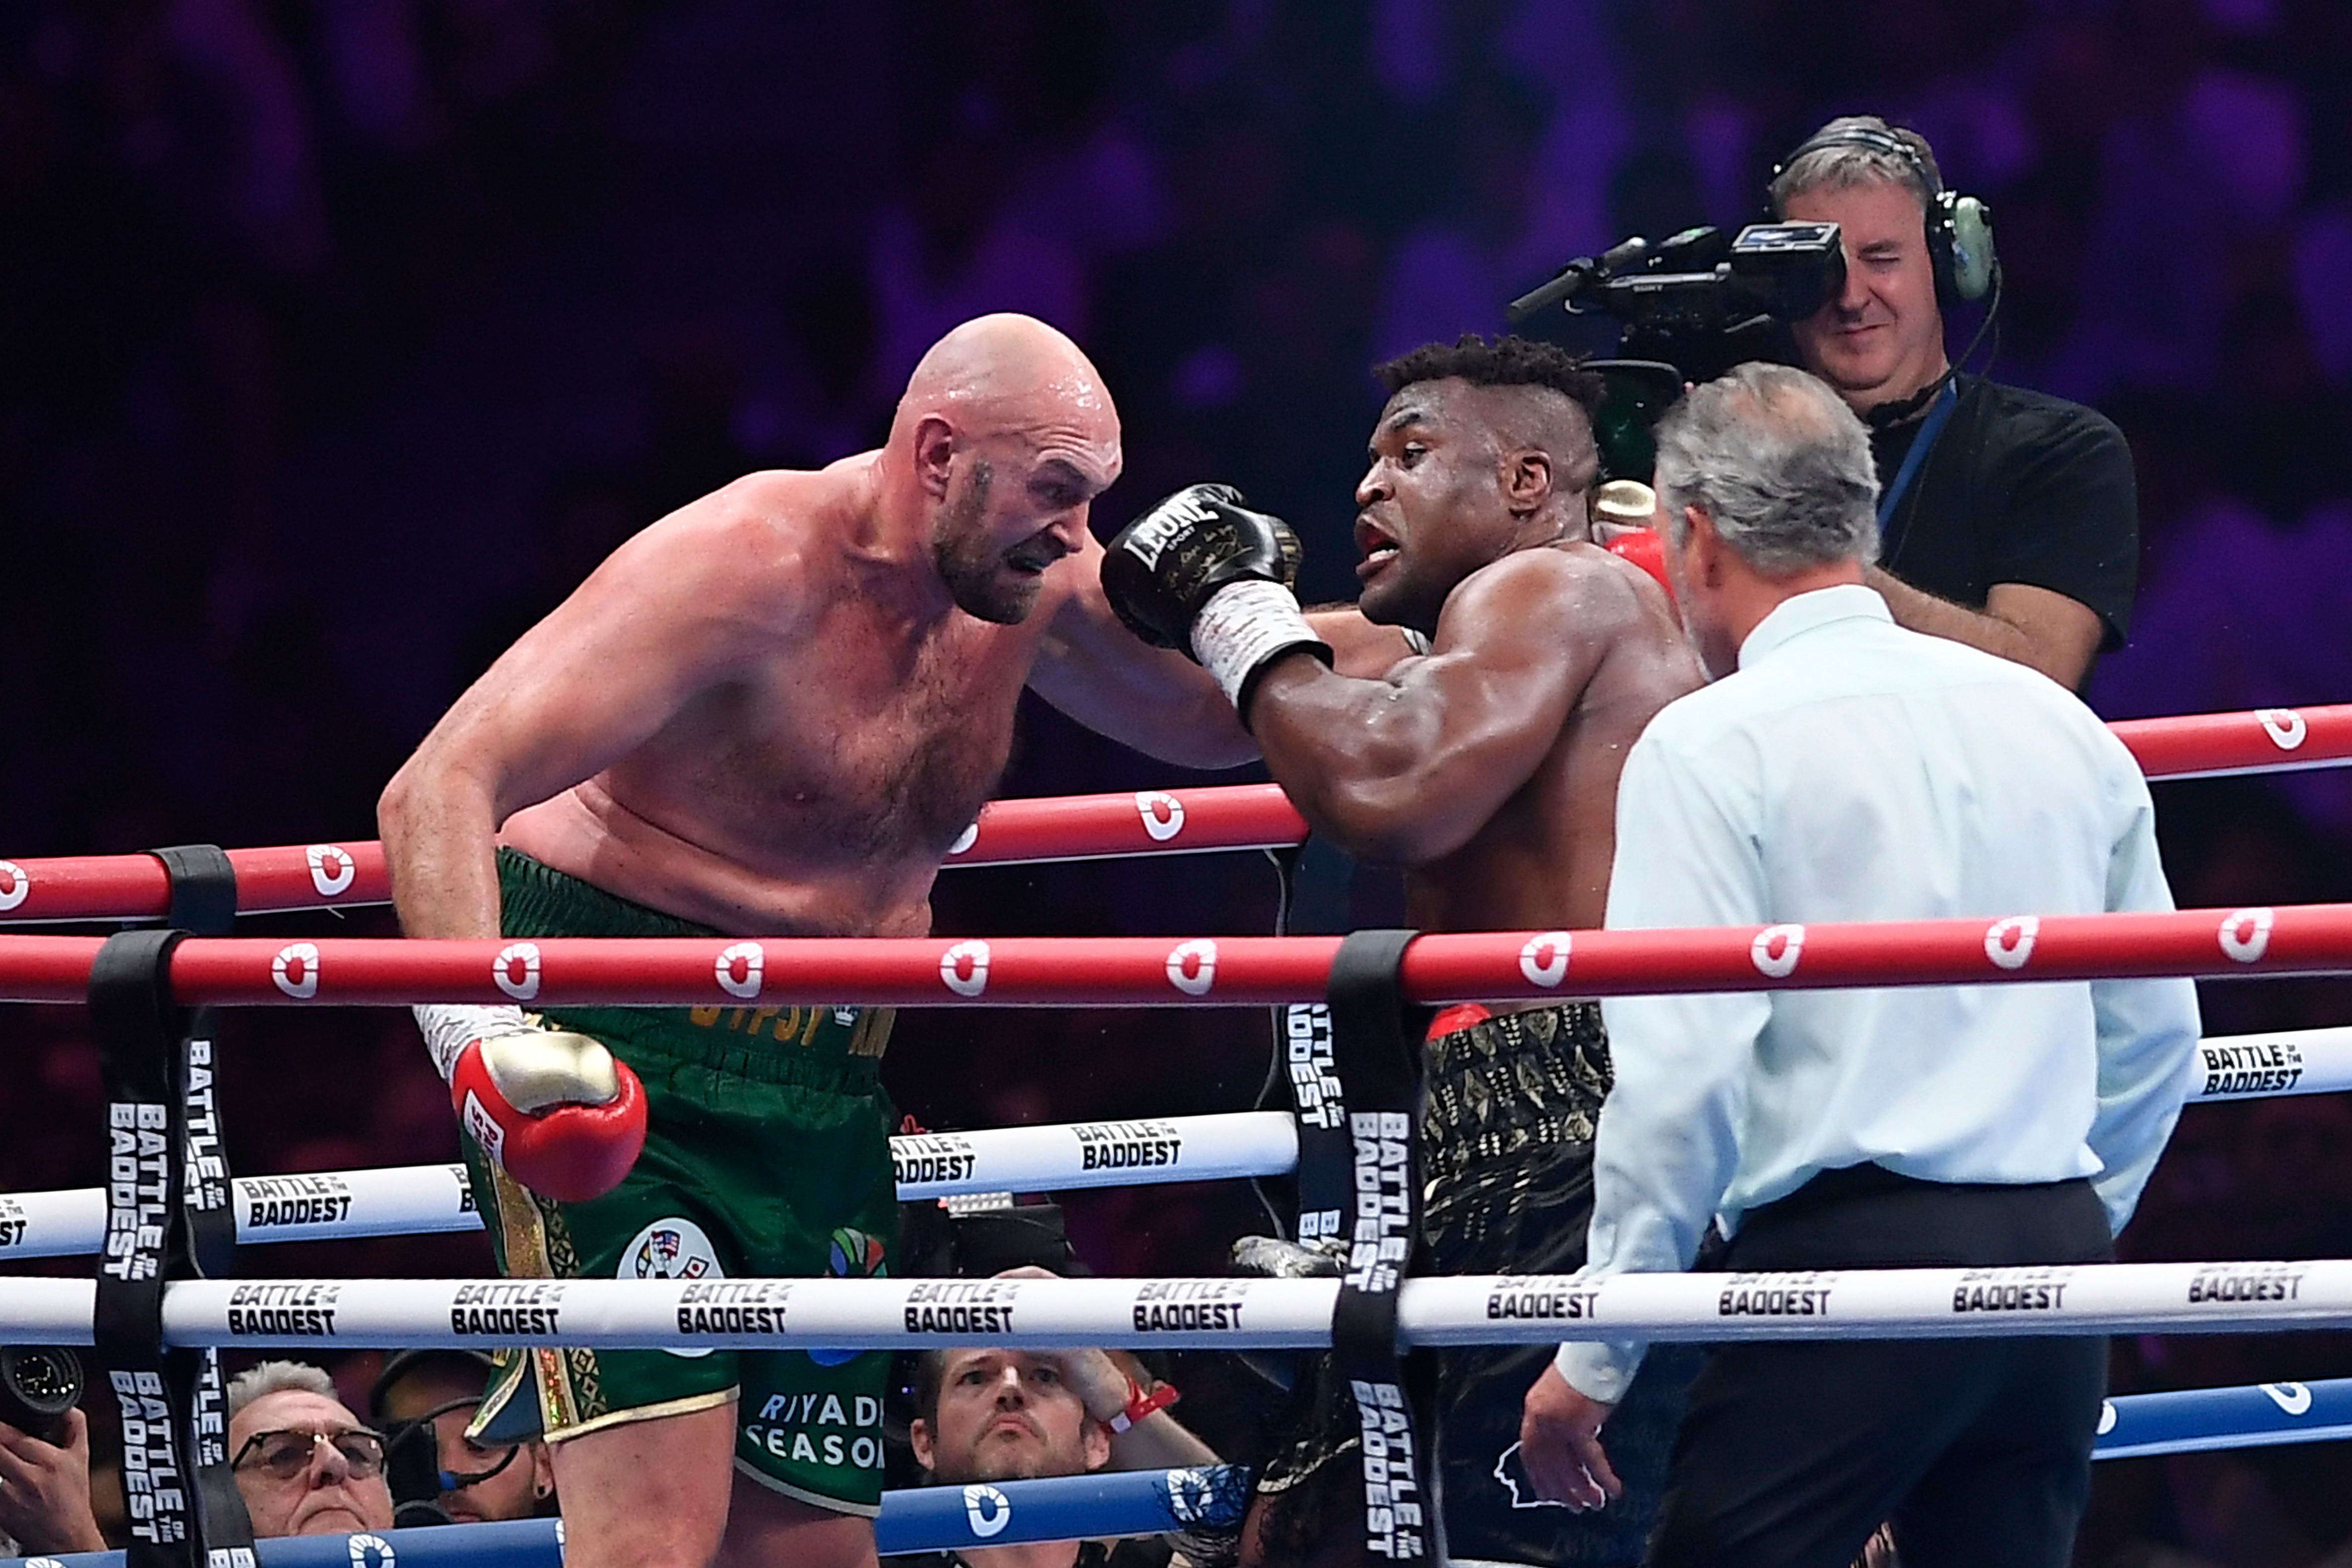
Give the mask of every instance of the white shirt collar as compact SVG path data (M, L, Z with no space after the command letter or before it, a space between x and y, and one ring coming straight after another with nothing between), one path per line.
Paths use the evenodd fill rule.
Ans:
M1843 584L1796 595L1780 604L1753 628L1739 648L1738 667L1744 670L1801 635L1837 622L1859 619L1874 619L1893 625L1893 616L1885 600L1875 590L1861 584Z

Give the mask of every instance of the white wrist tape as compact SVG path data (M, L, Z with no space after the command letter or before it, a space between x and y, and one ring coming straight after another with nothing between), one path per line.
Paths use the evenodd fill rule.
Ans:
M521 1032L530 1026L520 1009L510 1005L416 1005L412 1010L434 1063L445 1083L450 1079L457 1057L470 1042Z
M1328 650L1328 646L1311 627L1291 591L1270 580L1250 579L1226 585L1213 595L1193 620L1191 637L1194 653L1230 700L1239 707L1246 680L1260 665L1285 649L1307 644Z

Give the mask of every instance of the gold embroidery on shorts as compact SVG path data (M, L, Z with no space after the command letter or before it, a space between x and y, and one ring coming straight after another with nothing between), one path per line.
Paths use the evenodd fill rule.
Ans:
M878 1058L884 1057L894 1025L897 1011L894 1007L877 1006L862 1009L852 1031L848 1051L852 1057L870 1057Z
M573 1394L577 1407L575 1419L583 1423L600 1418L609 1413L609 1405L602 1390L600 1363L597 1351L589 1348L572 1347L564 1352L569 1359Z
M506 1276L509 1278L545 1278L551 1275L543 1213L534 1194L513 1180L503 1169L490 1163Z

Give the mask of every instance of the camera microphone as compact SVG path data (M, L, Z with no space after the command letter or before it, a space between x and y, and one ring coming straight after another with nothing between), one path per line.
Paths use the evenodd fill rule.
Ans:
M1554 305L1571 305L1575 297L1586 289L1647 262L1653 248L1650 242L1637 235L1598 255L1571 259L1551 280L1510 302L1506 310L1507 320L1515 327ZM1696 231L1686 231L1665 243L1672 244Z

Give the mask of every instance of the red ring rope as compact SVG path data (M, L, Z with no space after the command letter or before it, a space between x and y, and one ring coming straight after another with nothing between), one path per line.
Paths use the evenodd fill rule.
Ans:
M418 1001L792 1006L833 1004L1058 1005L1261 1005L1320 999L1339 939L1328 937L936 939L568 939L467 941L186 939L171 955L173 990L179 1003L400 1005ZM1616 994L2163 975L2220 976L2352 971L2352 903L2173 912L1644 931L1427 935L1412 944L1402 965L1407 996L1426 1003ZM81 1001L100 938L0 935L0 1001Z
M996 801L984 807L974 830L946 858L959 866L1267 847L1297 844L1307 826L1276 784L1258 784ZM2123 721L2111 725L2153 780L2296 770L2352 763L2352 704L2295 710L2277 709ZM150 856L132 855L0 861L0 922L155 918L167 912L168 890L163 867ZM390 896L381 846L362 842L229 850L236 874L239 911L248 913L383 903Z

